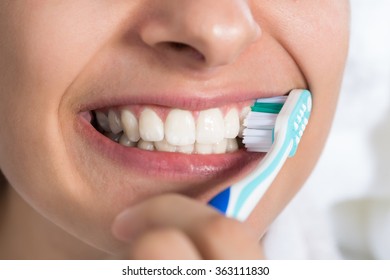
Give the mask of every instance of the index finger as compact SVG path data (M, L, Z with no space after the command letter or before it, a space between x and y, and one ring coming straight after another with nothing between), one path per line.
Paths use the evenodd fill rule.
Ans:
M124 211L115 219L112 230L114 235L119 239L129 243L146 232L164 228L174 228L179 230L188 236L203 258L208 259L256 259L261 258L260 247L258 243L258 237L250 229L246 224L240 222L223 216L215 210L192 199L182 196L174 194L169 194L149 199Z

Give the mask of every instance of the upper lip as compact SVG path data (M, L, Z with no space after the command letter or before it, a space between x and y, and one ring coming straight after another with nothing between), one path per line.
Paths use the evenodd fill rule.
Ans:
M287 94L294 85L290 80L285 81L281 77L273 81L265 80L268 76L261 76L257 79L250 75L245 77L238 75L227 74L223 76L210 77L210 79L198 79L185 76L162 74L158 75L154 72L145 75L145 68L137 69L136 73L129 65L123 65L118 62L104 67L102 71L86 80L82 78L74 83L68 90L77 92L82 94L70 94L68 101L72 102L75 112L89 111L111 107L130 105L154 105L193 111L198 111L242 102L251 101L255 99ZM116 64L119 64L119 68L115 68Z
M305 87L306 82L303 76L291 79L297 75L290 73L289 64L281 64L277 73L266 71L264 67L258 68L250 67L250 63L245 61L241 64L224 67L214 73L208 73L199 76L202 71L187 71L180 69L166 67L163 63L159 64L152 63L148 59L134 57L130 54L123 57L121 51L116 55L110 54L86 66L79 76L66 91L71 94L66 94L65 100L73 105L73 113L129 105L154 105L193 111L197 111L268 97L287 94L294 86Z
M220 107L230 104L234 104L252 101L258 98L268 97L286 94L288 92L267 92L251 91L247 92L239 91L230 92L224 91L220 91L216 93L207 93L182 91L177 94L177 90L174 92L161 93L129 94L116 94L114 95L102 92L99 96L94 99L90 99L87 103L82 104L78 106L79 112L96 110L98 109L129 105L154 105L172 108L178 108L191 111L198 111L211 108Z

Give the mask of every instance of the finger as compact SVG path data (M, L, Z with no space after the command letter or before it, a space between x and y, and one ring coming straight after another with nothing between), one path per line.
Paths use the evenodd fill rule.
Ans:
M259 244L253 232L252 232L242 223L236 220L228 218L222 216L218 216L208 220L208 222L204 223L200 229L193 231L192 237L194 242L202 253L203 258L208 259L262 259L262 256Z
M210 208L200 205L193 200L176 194L170 194L166 195L163 195L146 200L132 207L127 209L117 216L113 225L113 232L116 237L123 241L130 241L146 230L161 227L175 227L183 229L192 229L194 224L197 224L201 220L203 221L209 217L214 217L218 215L217 212Z
M183 232L170 228L158 228L160 229L151 230L135 239L132 245L132 249L130 252L130 258L140 260L175 260L180 259L193 260L197 260L201 258L197 250L191 240Z
M147 231L159 228L175 228L186 234L194 244L202 258L209 259L256 259L261 258L260 250L258 246L257 237L249 229L246 225L235 220L224 217L213 209L188 198L177 195L164 195L150 199L122 212L115 221L113 227L113 233L119 239L125 241L130 242Z

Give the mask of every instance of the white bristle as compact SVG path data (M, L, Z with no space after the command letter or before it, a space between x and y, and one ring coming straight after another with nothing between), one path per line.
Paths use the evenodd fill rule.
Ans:
M275 97L267 98L257 99L256 102L261 103L285 103L285 100L286 102L288 96L277 96Z
M253 152L268 152L272 146L273 138L273 132L278 114L269 113L263 112L257 112L251 111L245 119L244 121L244 125L246 128L243 133L244 138L243 143L248 151ZM287 96L279 96L271 98L259 99L255 102L260 103L285 103Z
M275 125L277 114L264 113L260 112L251 112L248 116L245 121L247 128L244 130L243 135L244 137L243 142L248 151L261 152L268 152L272 144L273 134L273 129Z
M243 138L243 143L246 144L254 144L252 145L262 144L267 145L272 144L272 136L268 137L249 137L251 136Z
M270 150L271 146L272 145L266 146L254 146L250 145L252 146L246 147L247 151L252 152L268 152Z
M273 133L273 129L252 129L246 128L244 131L244 137L243 142L248 151L263 152L268 152L272 144Z
M271 138L272 140L272 129L253 129L245 128L243 134L245 136L252 137L260 137ZM244 137L246 138L248 137Z
M277 114L266 113L258 112L250 112L244 121L244 126L248 128L258 129L269 128L273 128L275 124L277 116Z
M263 137L245 137L243 141L244 144L254 146L268 146L272 145L272 136L271 138Z

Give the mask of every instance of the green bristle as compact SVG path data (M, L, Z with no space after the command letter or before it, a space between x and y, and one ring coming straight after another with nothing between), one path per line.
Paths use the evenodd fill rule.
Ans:
M282 103L268 103L256 102L251 108L252 111L255 112L261 112L275 114L279 114L284 104Z

